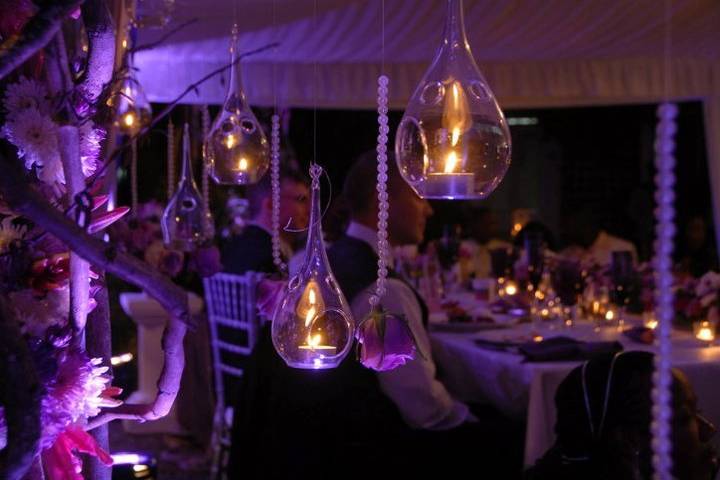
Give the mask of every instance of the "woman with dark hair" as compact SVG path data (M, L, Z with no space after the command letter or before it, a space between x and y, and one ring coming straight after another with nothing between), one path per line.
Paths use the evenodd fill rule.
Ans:
M618 354L600 357L575 368L561 384L556 393L557 421L555 427L556 443L527 473L527 479L536 480L632 480L652 478L652 458L650 429L652 406L651 396L653 367L653 354L645 352L622 352ZM673 475L680 480L713 480L717 471L717 458L709 442L716 429L697 411L697 399L686 377L679 370L673 370Z

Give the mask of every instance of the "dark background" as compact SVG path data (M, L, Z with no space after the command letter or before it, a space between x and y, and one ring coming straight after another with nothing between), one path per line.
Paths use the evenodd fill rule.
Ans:
M516 208L532 208L537 218L548 226L559 236L564 217L573 209L591 209L604 228L635 243L642 258L647 259L651 253L653 222L654 133L656 124L656 105L621 106L520 110L505 111L507 117L528 117L536 120L537 124L511 126L513 162L503 182L488 200L479 203L497 212L503 233L511 229L510 212ZM283 141L285 150L305 169L316 153L318 162L325 167L332 182L333 194L339 193L346 172L356 156L375 147L377 132L377 113L369 110L328 110L294 109L290 112L289 131ZM676 194L677 219L680 231L690 216L700 214L712 225L711 202L701 101L679 103L677 143ZM165 125L161 124L139 146L139 188L141 202L153 198L165 202L166 182L166 144ZM465 202L432 202L436 214L428 225L428 236L437 236L443 225L458 222ZM172 115L176 126L187 120L194 122L195 132L200 132L197 107L178 107ZM213 186L211 204L218 222L224 221L222 211L229 188ZM119 190L121 205L129 201L127 174L121 169ZM199 133L193 141L196 178L200 173ZM390 147L394 144L393 133L403 113L394 110L390 115L391 130ZM261 122L269 125L270 110L260 109L255 112Z

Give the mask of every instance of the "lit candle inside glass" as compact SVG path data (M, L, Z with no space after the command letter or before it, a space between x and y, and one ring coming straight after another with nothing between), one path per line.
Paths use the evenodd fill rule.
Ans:
M471 173L456 172L459 161L458 155L454 150L450 150L445 159L442 173L428 173L424 186L425 195L429 197L446 198L464 198L473 195L475 174Z
M697 339L710 345L715 339L715 332L714 325L707 321L703 321L694 323L694 332Z
M450 148L445 155L442 167L442 172L429 173L426 178L424 186L425 196L439 198L464 198L473 196L475 177L474 173L457 172L458 167L462 168L461 159L458 154L457 149L461 147L460 142L463 133L471 127L472 123L468 101L462 85L457 81L453 81L447 89L442 120L443 129L449 133Z

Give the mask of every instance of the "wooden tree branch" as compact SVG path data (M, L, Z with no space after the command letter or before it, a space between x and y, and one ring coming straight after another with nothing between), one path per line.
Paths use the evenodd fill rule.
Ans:
M103 286L94 296L97 305L89 315L85 333L86 339L86 352L92 358L103 358L105 366L111 367L111 331L109 297L107 287ZM94 456L87 456L84 461L83 473L86 479L101 480L111 480L112 468L105 465ZM95 429L91 433L98 445L106 451L110 451L107 424ZM105 284L104 274L98 272L100 281Z
M58 0L51 2L45 2L42 8L25 25L20 35L8 38L0 46L0 81L30 58L39 50L47 45L58 31L62 22L68 15L82 4L82 0Z
M114 68L116 41L114 25L106 0L87 0L82 7L82 15L88 37L89 51L87 66L76 87L76 93L83 102L88 105L94 105L105 89L112 81Z
M71 251L70 258L70 317L75 339L80 339L86 324L89 295L89 263L77 253ZM74 126L67 125L59 128L59 144L69 203L71 204L76 195L82 192L85 188L85 179L82 170L79 145L80 141L78 129Z
M7 426L7 447L0 452L0 478L10 480L20 480L26 474L39 450L41 431L40 411L42 390L28 346L21 334L17 323L4 305L0 304L0 367L0 402L3 406L5 419Z

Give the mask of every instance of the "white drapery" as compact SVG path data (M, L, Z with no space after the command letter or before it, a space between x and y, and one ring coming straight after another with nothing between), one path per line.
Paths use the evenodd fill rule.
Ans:
M665 99L664 4L655 0L601 0L578 2L563 0L521 0L502 2L490 0L465 0L467 36L479 65L504 108L545 107L646 103ZM275 23L271 0L250 0L242 2L237 18L242 32L242 50L251 50L278 40L280 47L251 57L244 64L244 85L252 104L274 105L276 93L282 106L345 108L375 108L375 87L381 61L380 10L381 0L317 0L317 15L313 14L315 0L276 0ZM710 182L713 196L716 237L720 243L720 3L716 0L673 0L672 4L670 100L702 99L704 106ZM235 1L178 2L175 23L197 17L199 21L176 34L161 46L136 54L140 80L151 101L168 102L205 74L228 63L228 35L234 16ZM426 69L440 39L444 17L445 0L385 0L386 20L385 70L391 79L390 104L402 109ZM184 100L189 103L221 103L226 90L219 77L202 85ZM139 43L158 39L163 32L143 31Z

